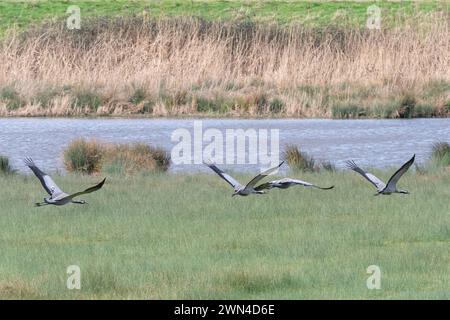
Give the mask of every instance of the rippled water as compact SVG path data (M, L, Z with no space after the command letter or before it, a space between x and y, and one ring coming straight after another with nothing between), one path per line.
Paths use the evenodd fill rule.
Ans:
M281 150L285 144L296 144L318 160L331 161L338 167L343 167L346 160L354 159L361 165L380 168L400 165L416 153L418 162L423 163L429 156L432 144L437 141L450 141L450 119L375 120L295 120L289 119L269 120L202 119L203 130L214 127L224 133L226 129L279 129ZM46 171L63 171L62 152L71 140L78 137L93 137L110 142L124 142L139 141L162 147L169 151L178 143L170 141L173 130L184 128L192 132L194 120L172 119L80 119L2 118L0 122L0 153L10 157L13 166L22 171L26 170L21 160L26 156L30 156ZM171 171L181 171L204 170L203 165L173 165ZM237 171L254 170L258 165L235 165L225 166Z

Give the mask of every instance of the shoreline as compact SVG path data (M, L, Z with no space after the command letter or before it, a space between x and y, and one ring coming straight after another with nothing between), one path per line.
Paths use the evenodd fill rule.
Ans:
M217 115L217 116L209 114L207 115L199 115L195 114L193 115L182 115L178 116L174 115L166 116L120 115L103 115L97 116L93 115L79 116L63 116L57 115L53 116L37 115L30 116L20 115L0 116L0 120L3 119L60 119L83 120L237 120L235 121L242 120L269 120L273 121L282 120L350 120L421 120L428 119L426 120L439 119L449 119L450 115L427 117L393 118L367 117L346 118L320 117L303 117L281 116L228 116L230 115L223 116Z

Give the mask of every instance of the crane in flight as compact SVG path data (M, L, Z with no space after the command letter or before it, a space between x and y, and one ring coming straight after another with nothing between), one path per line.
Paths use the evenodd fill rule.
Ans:
M241 196L247 196L251 194L263 194L266 192L263 190L257 190L257 186L255 189L255 186L259 181L273 172L279 168L284 162L282 162L277 166L266 170L256 176L252 179L244 186L231 176L226 173L220 169L213 163L209 161L205 161L204 164L206 165L215 172L223 179L234 188L234 192L232 196L240 195Z
M353 160L347 162L348 168L360 174L372 184L376 187L377 191L377 195L389 195L393 193L408 194L410 193L405 190L397 189L397 184L400 179L409 168L414 162L415 158L415 153L413 157L400 167L391 177L386 184L381 180L374 175L370 173L363 170L359 167L356 164Z
M316 188L324 190L328 190L334 188L334 186L328 187L322 187L312 184L308 182L296 179L286 178L271 181L255 186L259 181L273 172L281 166L285 162L283 161L277 166L269 169L263 172L256 176L249 182L245 186L240 183L232 177L218 168L216 165L210 162L205 162L205 164L215 172L233 187L235 192L234 192L233 196L237 195L246 196L250 194L262 194L267 193L264 191L274 188L278 188L285 189L291 186L295 185L299 185Z
M43 187L50 196L51 197L44 198L44 202L34 204L37 206L54 205L60 206L69 203L84 204L88 203L84 200L74 200L74 198L84 194L87 194L101 189L105 182L106 178L105 178L98 184L83 191L77 192L72 194L68 194L62 191L56 184L51 177L39 169L31 158L26 158L24 161L25 163L33 172L40 181Z

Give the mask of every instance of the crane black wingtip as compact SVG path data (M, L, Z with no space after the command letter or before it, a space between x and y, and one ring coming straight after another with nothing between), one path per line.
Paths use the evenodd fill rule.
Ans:
M98 184L100 188L102 187L106 180L106 177Z
M34 166L34 162L31 157L27 157L22 161L26 164L24 165L30 166Z
M410 164L410 165L414 163L415 161L415 154L413 154L412 158L409 158L411 159L407 161L406 164Z
M353 170L356 166L357 168L356 162L355 164L354 160L347 160L346 163L347 168Z

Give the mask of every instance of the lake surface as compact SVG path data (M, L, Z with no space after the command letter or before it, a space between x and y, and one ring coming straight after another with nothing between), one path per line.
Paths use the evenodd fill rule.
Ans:
M281 152L286 144L296 144L319 161L330 161L340 168L344 167L346 160L353 159L362 166L382 168L401 165L415 153L418 164L428 160L432 144L437 141L450 141L450 119L373 120L303 120L291 119L263 120L207 119L198 120L190 119L77 119L44 118L1 118L0 123L0 154L10 157L13 167L21 171L28 171L21 159L30 155L42 169L49 172L56 171L64 172L62 154L64 149L73 139L81 137L90 138L97 138L104 141L121 143L138 141L161 147L170 152L178 142L170 139L176 129L187 129L194 136L194 121L201 124L203 133L212 128L219 130L225 136L226 129L252 129L256 130L267 129L269 138L271 137L271 128L279 130L279 145ZM171 172L206 170L204 166L200 164L172 165ZM227 164L221 166L236 171L254 170L262 166L258 164ZM247 147L237 151L249 152ZM203 147L209 144L205 142Z

